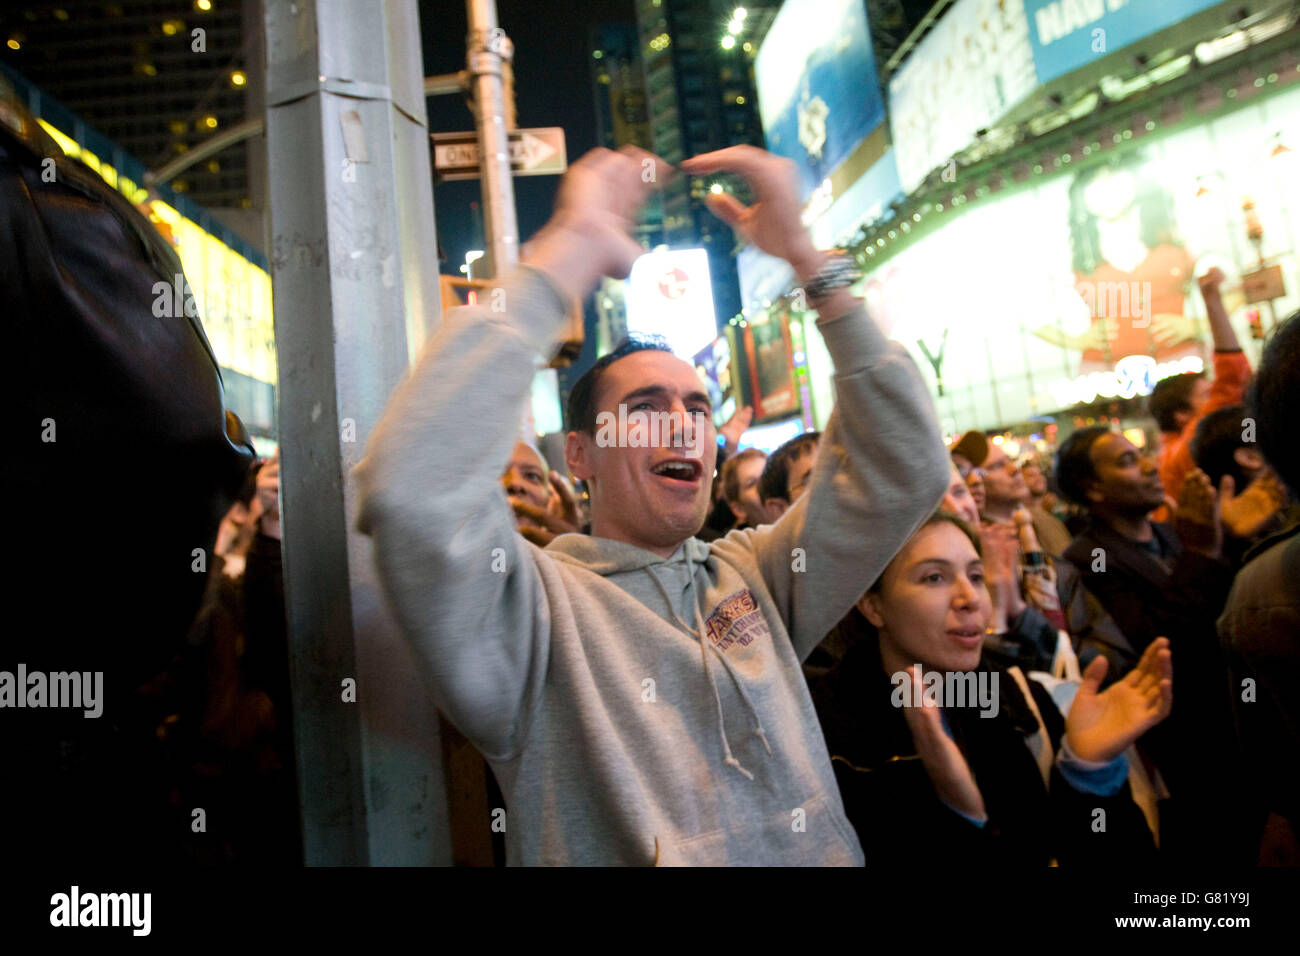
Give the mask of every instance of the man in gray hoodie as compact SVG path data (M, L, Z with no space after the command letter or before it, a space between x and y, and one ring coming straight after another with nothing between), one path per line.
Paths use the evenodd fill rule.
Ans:
M560 535L544 551L518 536L498 480L538 361L552 356L570 300L587 294L601 275L623 276L642 250L628 235L638 209L669 168L647 153L597 150L573 165L561 185L553 218L533 240L521 266L484 305L453 311L390 402L358 469L361 529L372 536L381 577L405 632L427 662L437 705L489 759L506 795L508 859L515 864L735 865L862 864L862 850L844 811L800 664L941 500L950 469L924 383L904 349L886 339L849 291L850 264L816 250L801 223L792 165L744 145L685 161L684 171L701 177L726 170L745 176L758 199L748 208L726 194L710 198L712 210L758 247L791 263L803 283L836 370L837 407L824 434L808 490L775 525L735 531L710 545L694 538L708 511L716 445L706 392L691 366L658 349L639 350L606 364L588 383L593 420L571 422L565 453L571 471L591 488L592 535ZM672 420L667 440L649 443L594 426L647 410ZM434 471L458 479L430 485Z

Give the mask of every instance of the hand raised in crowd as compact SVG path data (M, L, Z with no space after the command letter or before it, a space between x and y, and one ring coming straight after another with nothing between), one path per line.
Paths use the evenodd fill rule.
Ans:
M1121 754L1140 736L1169 715L1172 705L1172 652L1167 638L1159 637L1149 645L1135 668L1103 692L1098 692L1109 665L1105 656L1099 655L1088 666L1066 719L1066 739L1073 754L1084 761L1108 762Z
M754 146L736 145L697 156L682 162L681 169L692 175L707 175L720 172L729 172L741 175L753 190L756 200L750 207L726 193L708 194L706 202L712 212L734 229L745 240L767 253L785 260L794 267L801 280L815 273L824 259L814 245L802 221L796 167L792 161L774 156Z
M730 419L718 429L718 434L724 437L726 443L725 448L728 455L734 453L739 443L740 438L749 427L753 418L753 407L745 406L736 411Z
M1198 278L1198 287L1203 297L1215 296L1220 294L1222 285L1226 279L1225 273L1219 267L1214 267Z
M925 701L920 668L914 665L906 668L912 683L912 700L921 704L903 708L904 715L919 756L940 800L951 808L978 819L988 819L983 799L969 766L956 743L943 729L940 708L936 701Z
M1255 479L1240 496L1235 493L1235 479L1230 475L1224 475L1220 485L1219 504L1224 530L1236 537L1246 539L1252 537L1284 507L1286 500L1286 492L1281 482L1272 471L1268 470Z
M570 484L559 472L553 470L548 474L553 491L545 511L519 498L512 498L510 502L516 516L525 520L518 523L519 534L540 547L545 547L556 537L563 534L581 532L582 519L576 496Z
M639 211L657 185L671 175L673 168L655 155L630 145L616 152L603 148L590 151L570 167L560 184L552 217L528 245L524 263L544 271L559 290L571 298L583 298L601 276L626 277L634 261L646 251L631 236Z
M987 583L993 603L993 617L991 623L995 631L1002 632L1006 630L1011 620L1018 617L1026 607L1019 585L1019 539L1014 525L985 522L979 527Z
M1175 530L1186 549L1217 559L1221 554L1223 531L1219 508L1219 499L1206 473L1200 469L1194 469L1184 479L1173 520Z

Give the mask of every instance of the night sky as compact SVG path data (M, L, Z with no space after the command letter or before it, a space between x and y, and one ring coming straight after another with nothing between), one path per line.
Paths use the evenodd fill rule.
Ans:
M498 20L515 45L517 123L521 128L557 126L565 129L568 158L571 162L598 144L587 48L588 27L598 22L635 21L633 0L583 0L561 3L550 0L498 0ZM478 181L456 181L435 186L435 207L439 242L447 258L440 271L457 276L467 249L484 248L481 219L470 205L481 198ZM460 0L420 0L425 76L465 69L466 9ZM514 181L521 244L543 225L550 213L559 176L516 177ZM473 118L461 95L428 98L430 132L473 131Z

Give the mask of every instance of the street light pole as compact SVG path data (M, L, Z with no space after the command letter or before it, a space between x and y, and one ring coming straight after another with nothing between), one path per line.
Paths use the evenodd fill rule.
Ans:
M480 171L485 218L488 270L492 278L502 279L518 261L519 240L511 164L502 68L513 56L513 44L498 25L495 0L466 0L469 26L467 45L467 63L480 152Z

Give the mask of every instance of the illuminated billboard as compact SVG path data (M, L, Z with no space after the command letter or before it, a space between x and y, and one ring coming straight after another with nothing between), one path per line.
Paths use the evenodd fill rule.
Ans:
M701 249L663 249L644 254L633 264L625 289L628 333L660 335L666 339L676 355L693 363L695 356L718 336L707 250Z
M767 146L771 152L794 160L800 173L801 202L806 200L884 119L885 113L867 22L864 0L785 0L754 61L760 115Z
M905 191L911 193L933 171L976 140L978 130L990 128L1038 85L1023 0L957 0L904 62L889 82L891 130L900 180Z
M1034 59L1039 82L1045 83L1086 65L1217 4L1220 0L1110 0L1105 3L1080 3L1075 0L1023 0L1029 25Z
M938 226L875 267L860 286L870 312L890 336L906 346L930 384L946 432L1003 426L1100 397L1144 394L1158 377L1209 365L1211 340L1195 278L1217 265L1228 275L1225 300L1242 345L1256 358L1259 344L1251 335L1250 310L1241 280L1265 265L1279 269L1283 294L1261 308L1281 319L1300 306L1300 263L1294 239L1300 235L1300 152L1277 149L1278 144L1300 146L1300 88L1256 100L1251 106L1161 138L1147 137L1127 150L943 214Z

